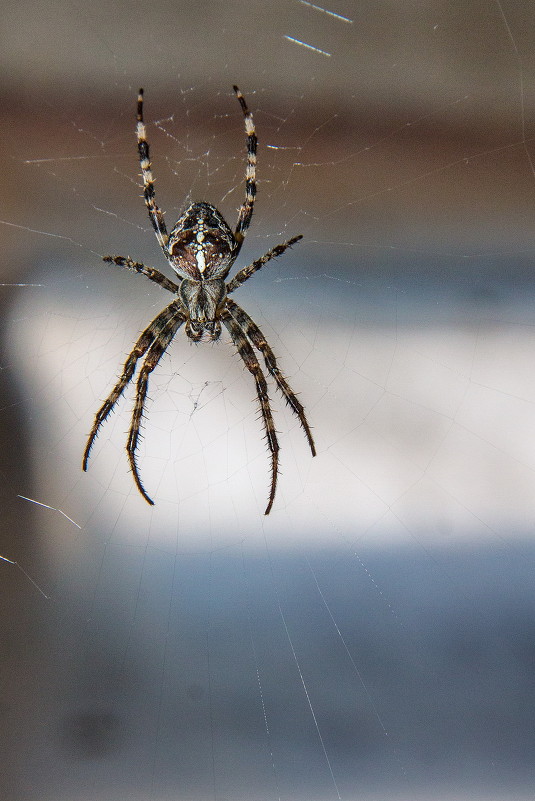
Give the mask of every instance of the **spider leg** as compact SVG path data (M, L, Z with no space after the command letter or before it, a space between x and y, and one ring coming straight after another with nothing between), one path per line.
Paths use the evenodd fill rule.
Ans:
M245 124L245 128L247 136L247 155L245 197L244 202L240 209L237 223L234 235L237 245L236 249L234 252L234 258L238 255L246 233L250 225L253 213L256 193L256 165L257 139L252 114L249 110L242 94L237 86L232 86L239 102L244 115Z
M148 380L151 372L153 371L185 319L183 315L175 313L160 329L149 349L139 373L137 382L136 399L128 438L127 451L135 483L140 493L150 505L155 505L145 490L140 477L136 459L136 451L139 439L139 434L148 388Z
M159 333L176 314L180 306L176 300L162 311L141 334L125 363L121 377L106 400L97 413L87 443L84 453L82 467L87 472L88 461L93 444L99 430L117 402L132 378L138 361L144 355L155 340Z
M227 294L232 292L242 284L269 261L281 255L290 247L298 241L303 238L301 234L285 242L274 247L261 257L239 271L227 285Z
M254 378L266 435L268 446L271 453L271 483L268 504L264 514L269 515L275 498L278 470L278 459L279 447L268 395L267 382L253 350L246 337L245 333L229 312L224 311L221 316L221 320L228 330L239 355Z
M106 262L112 263L118 266L121 266L143 275L161 286L175 294L178 292L178 285L169 279L155 268L148 267L142 263L134 261L129 257L115 256L106 256L102 258Z
M312 456L316 455L315 445L309 425L306 418L304 408L298 399L278 367L275 355L266 340L261 330L246 312L232 300L227 299L227 308L240 327L253 344L263 355L267 369L276 382L290 407L299 420L307 438L311 450Z
M144 188L144 196L149 216L151 221L158 241L167 259L168 256L167 247L168 234L163 214L155 202L154 182L151 169L151 165L149 151L149 145L146 138L146 130L143 117L143 89L139 89L137 105L137 134L138 148Z

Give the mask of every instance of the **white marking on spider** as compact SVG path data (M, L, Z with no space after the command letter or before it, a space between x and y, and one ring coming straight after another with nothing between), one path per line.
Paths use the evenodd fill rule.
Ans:
M206 268L206 264L204 251L201 246L196 252L196 256L197 266L200 272L203 273Z

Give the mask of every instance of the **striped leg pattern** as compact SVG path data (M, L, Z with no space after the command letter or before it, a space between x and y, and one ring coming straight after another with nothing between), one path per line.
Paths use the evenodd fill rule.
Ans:
M306 418L304 408L293 391L278 367L275 355L266 340L261 330L247 313L237 304L233 300L227 299L227 308L236 322L253 344L263 355L267 369L276 382L291 409L298 418L307 438L313 456L317 455L310 427Z
M140 88L138 93L137 112L137 134L138 148L144 188L144 196L150 220L151 220L157 239L167 259L168 256L167 248L168 234L163 213L156 204L153 179L149 151L149 145L146 138L146 130L143 117L143 89Z
M234 86L233 88L242 109L244 115L247 138L247 155L245 197L244 202L240 209L234 235L236 241L237 247L233 254L235 258L238 254L246 233L250 225L253 213L256 194L256 172L257 150L257 139L252 114L249 110L242 94L238 87Z
M239 354L255 381L266 438L271 455L271 483L268 504L264 512L265 516L270 513L275 497L278 472L278 460L279 446L269 400L267 382L253 350L244 333L231 314L225 311L221 318L223 323L226 327Z
M123 257L114 255L103 257L103 261L114 264L118 266L124 267L136 273L141 274L174 294L178 292L178 285L169 279L155 268L148 267L142 263L134 261L129 257Z
M141 480L137 463L136 452L139 440L140 430L148 388L148 382L150 374L155 368L180 327L184 321L183 314L175 314L168 321L150 347L139 373L137 384L136 398L131 425L128 436L127 451L131 468L136 485L140 493L150 505L154 505L154 501L148 495Z
M298 241L303 238L301 234L284 243L276 246L270 250L264 255L247 266L241 269L227 285L227 294L231 293L242 284L269 261L283 254L286 249L290 247Z
M178 315L179 303L175 301L162 311L141 334L126 361L119 380L102 406L97 413L88 440L83 457L82 468L87 471L89 455L100 427L105 421L134 375L137 363L147 352L153 343L159 339L171 321L178 319L180 325L184 320L184 316Z

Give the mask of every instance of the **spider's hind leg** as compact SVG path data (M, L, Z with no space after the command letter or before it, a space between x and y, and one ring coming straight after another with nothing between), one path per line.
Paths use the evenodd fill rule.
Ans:
M248 108L244 98L237 86L233 88L244 115L245 127L247 138L247 154L245 196L244 202L240 209L234 234L237 244L237 248L234 254L236 257L243 242L246 233L250 225L253 213L256 194L256 167L257 139L252 114Z
M143 181L144 189L143 193L150 220L152 224L158 241L167 259L168 256L167 246L168 234L163 213L157 205L155 200L154 183L152 173L148 142L146 138L146 129L143 116L143 89L139 89L137 105L137 126L136 130L138 145L138 150Z

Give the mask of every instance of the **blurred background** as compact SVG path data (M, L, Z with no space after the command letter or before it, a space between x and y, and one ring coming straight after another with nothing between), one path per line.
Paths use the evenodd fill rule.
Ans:
M207 2L98 2L25 2L5 7L0 35L2 171L1 251L0 560L1 796L8 801L178 800L529 799L534 793L534 704L535 322L534 11L528 0L330 2L327 7L298 0ZM139 460L143 482L157 505L149 507L134 487L125 448L134 395L132 385L101 431L85 475L80 463L91 424L139 334L170 300L164 289L101 260L107 254L123 254L167 272L142 201L134 130L137 87L145 88L145 115L158 197L169 227L192 200L213 202L232 226L244 194L245 131L232 85L238 83L253 113L259 140L257 205L238 268L296 233L304 240L249 280L234 296L264 332L313 426L319 455L312 460L302 430L272 385L271 394L281 446L281 472L273 512L265 518L270 468L251 379L227 338L194 348L181 331L152 377Z

